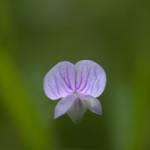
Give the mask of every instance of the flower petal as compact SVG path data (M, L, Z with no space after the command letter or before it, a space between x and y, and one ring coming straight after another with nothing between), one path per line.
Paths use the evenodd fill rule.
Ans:
M68 95L70 95L74 92L75 88L75 68L73 64L67 61L63 61L55 65L46 75L44 79L44 89L45 93L50 99L55 100L60 98L65 97Z
M69 108L68 114L72 121L75 123L79 122L83 116L86 110L86 108L80 99L76 99L74 102L74 103L70 109Z
M82 60L75 64L76 72L76 89L78 93L86 95L90 95L94 97L99 97L102 93L105 87L106 83L106 75L104 69L99 65L95 62L90 60Z
M59 101L55 108L54 117L55 118L57 118L63 115L70 109L77 97L73 95L69 95L71 96L68 96Z
M91 96L81 96L80 99L81 97L82 101L87 108L92 112L97 114L100 115L102 114L102 108L101 104L99 100Z

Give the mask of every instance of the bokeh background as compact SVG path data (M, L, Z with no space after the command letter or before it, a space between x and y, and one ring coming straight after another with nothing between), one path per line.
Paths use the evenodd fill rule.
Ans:
M150 52L150 2L147 0L136 1L138 0L78 0L74 1L66 0L0 0L0 150L150 150ZM43 78L46 72L56 63L63 60L68 60L74 63L82 59L91 59L102 65L106 71L108 80L106 90L100 98L103 108L103 116L97 116L94 114L87 112L82 121L78 124L73 124L68 116L64 116L57 120L53 120L53 111L57 102L53 102L47 99L43 92Z

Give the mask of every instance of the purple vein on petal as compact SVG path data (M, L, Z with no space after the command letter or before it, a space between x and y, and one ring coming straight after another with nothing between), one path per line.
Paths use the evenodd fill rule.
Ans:
M67 66L65 70L66 74L66 77L68 81L68 87L73 90L73 89L70 82L71 82L69 76L68 68Z
M62 78L64 82L70 90L72 90L69 84L66 79L63 75L61 71L62 70L60 66L59 70L59 74L61 78Z
M98 79L97 78L96 66L93 70L93 71L95 75L95 80L92 85L90 92L93 93L94 88ZM98 92L98 87L97 90Z
M82 74L83 76L83 72L81 70L81 76L80 81L77 87L77 90L80 89L81 83L82 85L83 78Z
M89 71L88 76L85 88L81 91L86 93L89 89L90 87L89 85L88 87L88 83L93 81L89 81L90 77L89 78L91 70L90 68Z
M99 82L102 83L104 82L105 78L103 77L102 76ZM97 92L100 88L101 90L101 84L98 85L98 89Z
M59 78L57 79L59 81L59 84L61 88L61 90L65 91L67 93L70 94L70 91L68 91L68 86L65 83L63 79ZM58 79L59 79L59 80Z
M95 92L97 93L98 92L100 88L100 84L97 84L99 85L95 85L97 86L97 90ZM102 83L100 82L102 79L98 82Z
M75 83L75 88L76 90L77 80L77 70L75 68L75 80L74 85Z
M48 86L53 93L54 96L58 96L58 95L55 91L51 86L49 80L46 82L48 82Z
M60 95L60 93L57 81L57 78L54 74L54 80L55 82L58 95Z
M86 79L84 84L82 88L80 89L81 91L85 89L88 83L89 74L91 73L89 73L90 71L87 67L87 70Z
M91 88L90 93L93 93L93 90L96 90L94 89L97 81L97 78L95 81L94 80ZM98 89L98 87L96 91L97 93Z
M103 82L100 82L104 79L99 77L99 79L98 79L100 83L96 85L97 87L95 92L97 93L101 88L101 84L99 84Z

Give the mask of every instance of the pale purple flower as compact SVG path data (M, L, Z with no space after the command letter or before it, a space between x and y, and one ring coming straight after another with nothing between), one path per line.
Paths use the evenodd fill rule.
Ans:
M73 65L72 63L68 61L64 61L60 62L53 67L46 75L44 79L44 91L46 95L49 99L54 100L60 99L60 100L57 105L56 105L54 114L54 118L57 118L67 113L74 123L80 120L87 109L91 110L90 111L99 115L102 113L102 108L100 103L98 99L96 98L101 95L104 90L106 83L106 75L104 69L99 65L95 62L90 60L82 60Z

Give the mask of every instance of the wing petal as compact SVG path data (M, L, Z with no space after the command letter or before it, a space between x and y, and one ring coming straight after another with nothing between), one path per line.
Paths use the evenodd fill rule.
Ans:
M71 96L68 96L59 101L55 108L54 117L55 118L57 118L65 114L71 107L75 101L77 97L73 95L69 95Z

